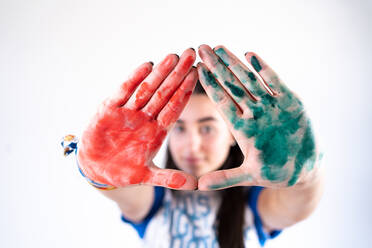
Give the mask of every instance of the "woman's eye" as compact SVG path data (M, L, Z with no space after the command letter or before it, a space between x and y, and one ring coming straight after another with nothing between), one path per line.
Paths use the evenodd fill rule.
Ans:
M212 131L212 127L210 126L204 126L200 128L200 132L203 134L208 134Z
M174 129L175 132L180 133L184 132L185 131L184 127L180 126L175 126Z

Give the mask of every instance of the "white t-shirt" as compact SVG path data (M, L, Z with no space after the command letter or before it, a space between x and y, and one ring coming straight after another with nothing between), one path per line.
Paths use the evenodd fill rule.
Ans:
M216 227L214 224L218 209L222 200L218 191L178 191L176 196L173 196L171 190L161 187L154 187L155 191L155 199L150 211L141 223L133 223L121 215L122 221L129 224L135 228L143 242L143 247L160 248L215 248L219 247L217 238L215 234ZM276 237L281 231L280 230L274 231L269 234L264 231L262 225L256 206L258 195L263 187L246 187L247 193L247 202L245 211L244 234L245 247L262 247L267 239Z

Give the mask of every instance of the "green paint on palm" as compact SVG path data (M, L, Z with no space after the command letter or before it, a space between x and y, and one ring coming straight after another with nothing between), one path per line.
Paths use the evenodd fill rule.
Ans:
M260 97L266 95L267 93L267 92L262 85L261 82L259 82L253 73L245 71L245 78L241 79L244 84L253 95L256 96Z
M230 121L236 130L240 130L249 138L255 138L255 146L260 152L260 158L262 162L261 175L264 179L274 182L282 182L289 179L288 186L295 184L302 169L306 163L310 163L315 154L315 144L309 121L303 111L303 105L288 89L282 86L280 91L284 92L280 96L276 97L266 94L261 96L261 101L256 103L249 101L248 103L254 117L250 119L241 119L236 114L236 106L231 106L230 111L226 113ZM288 162L294 160L295 167L292 176L289 175L289 169L284 167ZM303 136L301 140L301 133Z
M257 79L253 72L248 71L239 63L234 63L227 53L226 53L224 49L220 48L215 51L215 52L226 66L230 66L234 72L244 72L240 76L240 77L237 75L245 87L255 96L261 96L267 93L264 89L260 82ZM233 94L234 94L234 92L231 85L232 85L236 87L239 87L234 85L234 78L230 85L224 84L229 87ZM242 93L245 94L244 90L242 90Z
M217 88L219 88L219 86L217 82L211 72L202 68L202 75L203 79L202 81L216 89Z
M211 86L214 90L212 93L212 97L215 102L218 102L222 100L224 96L221 92L222 88L221 87L218 83L213 75L210 71L205 69L202 66L202 72L200 80L206 84L206 85Z
M244 90L238 86L237 86L234 84L227 81L224 81L225 85L229 88L233 95L234 95L240 98L244 96L246 94Z
M261 178L274 182L283 182L288 180L288 186L292 186L296 183L304 165L308 171L314 167L316 155L315 150L315 143L310 122L304 113L302 104L300 100L296 98L290 90L280 83L278 77L273 77L273 81L277 81L275 90L281 93L275 97L270 95L259 86L256 78L252 72L246 72L247 76L244 82L248 89L260 97L260 101L256 102L249 100L246 101L247 106L252 110L253 117L249 119L243 119L237 116L237 109L234 104L225 113L235 129L243 132L247 138L255 138L255 146L260 152L260 159L262 163L261 172ZM244 97L245 93L243 89L235 85L233 80L224 82L234 95L240 97ZM241 178L233 178L221 184L210 186L216 188L227 187L238 183ZM251 56L251 62L254 68L258 72L263 69L256 56ZM227 56L222 50L218 49L219 54L224 63L230 64ZM220 72L228 78L231 73L226 70ZM215 78L211 78L209 82L212 86L215 82ZM293 168L285 165L294 164ZM272 82L268 83L273 87Z
M228 179L225 181L221 183L217 184L215 184L208 186L209 189L216 190L222 188L230 187L243 182L248 182L252 181L252 176L249 174L245 174L247 175L242 175L232 178Z
M256 81L256 77L255 76L252 72L248 72L247 74L249 78L253 81Z
M323 159L324 153L323 151L320 151L317 158L313 158L306 162L306 169L307 171L311 171L314 167L315 163L317 163L319 167L322 159Z
M256 56L252 56L251 59L251 63L254 68L258 73L262 68Z
M230 58L229 56L223 48L218 48L220 49L217 49L214 51L223 61L226 66L229 66L230 64Z
M308 123L303 138L302 138L300 150L298 152L295 161L295 169L293 173L291 178L288 183L288 186L291 186L295 184L301 171L303 166L307 162L310 164L307 166L313 168L313 166L315 162L315 153L314 151L315 145L311 128L310 127L310 123Z

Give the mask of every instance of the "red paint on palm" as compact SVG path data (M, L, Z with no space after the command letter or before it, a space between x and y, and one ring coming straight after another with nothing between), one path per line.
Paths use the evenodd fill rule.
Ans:
M162 82L174 68L177 64L179 60L177 55L173 54L170 54L154 68L154 73L149 74L144 81L140 85L137 90L134 94L135 98L131 99L128 107L139 109L143 107L149 100Z
M196 56L194 51L188 48L181 56L177 65L174 69L164 81L156 92L149 101L149 102L144 108L144 112L145 112L154 117L156 117L159 112L168 102L178 88L189 71L192 65L195 60L195 56Z
M82 145L79 151L79 160L84 166L84 170L88 177L97 182L118 186L123 186L141 183L145 177L150 171L148 167L156 153L159 149L167 133L165 128L159 126L156 120L150 120L148 116L139 111L123 108L112 108L105 110L103 114L97 114L89 127L84 133L82 139Z
M173 54L169 55L152 71L152 66L149 62L141 65L127 81L122 84L117 94L104 102L86 130L83 134L78 152L78 158L81 169L86 176L96 182L121 187L136 184L142 184L155 185L178 189L194 189L197 185L197 179L193 176L178 170L160 169L151 162L162 144L170 127L177 119L186 104L197 81L197 72L191 66L195 59L195 53L192 49L188 49L182 55L178 64L178 57ZM164 93L164 97L155 98L160 94L156 92L163 92L163 87L172 87ZM143 109L137 108L144 103ZM143 102L137 102L137 97Z
M146 93L151 91L152 89L151 85L149 83L145 82L144 81L141 85L141 86L137 92L136 95L135 105L139 107L143 106L148 100Z

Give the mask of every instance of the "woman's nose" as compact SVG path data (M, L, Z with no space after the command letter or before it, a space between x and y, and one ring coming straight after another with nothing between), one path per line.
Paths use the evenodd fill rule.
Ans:
M200 136L197 132L190 132L187 138L188 138L188 144L189 148L192 152L196 152L200 150L200 148L202 140Z

